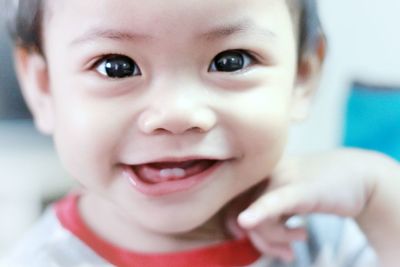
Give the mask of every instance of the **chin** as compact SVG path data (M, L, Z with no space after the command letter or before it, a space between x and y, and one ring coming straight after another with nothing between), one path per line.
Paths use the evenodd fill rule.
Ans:
M215 214L209 213L209 212L202 214L193 210L189 212L184 212L168 213L162 214L163 216L158 215L153 217L153 219L147 219L144 221L142 221L142 225L152 231L157 232L161 234L182 234L190 232L202 226L208 222Z

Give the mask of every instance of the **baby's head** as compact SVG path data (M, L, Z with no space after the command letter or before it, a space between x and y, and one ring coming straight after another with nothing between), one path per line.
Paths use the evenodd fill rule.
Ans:
M129 1L111 0L60 0L56 1L21 0L13 2L17 11L14 20L10 25L16 41L16 66L21 86L38 128L43 132L52 135L62 162L71 175L85 187L89 193L110 203L115 210L126 219L147 229L162 233L176 233L188 231L204 223L230 200L266 179L283 154L289 123L305 116L318 76L323 55L324 44L316 12L315 1L279 0L170 0Z

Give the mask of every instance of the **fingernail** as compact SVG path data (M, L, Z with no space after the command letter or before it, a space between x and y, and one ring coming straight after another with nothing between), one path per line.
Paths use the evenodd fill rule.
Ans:
M243 212L239 215L239 219L240 223L246 226L251 226L257 222L259 218L259 214L256 212L252 210L248 210Z
M303 228L306 226L306 220L304 216L302 216L296 215L291 217L285 222L285 226L290 229L294 229Z

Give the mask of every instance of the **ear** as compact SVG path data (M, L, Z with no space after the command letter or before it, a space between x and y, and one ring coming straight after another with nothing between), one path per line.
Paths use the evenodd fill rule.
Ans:
M306 52L300 57L298 66L297 77L293 91L291 117L292 121L300 121L304 120L308 116L312 101L319 84L321 73L322 67L324 60L326 52L326 39L322 34L318 39L316 43L316 47Z
M54 123L54 113L51 93L49 87L49 78L47 65L43 56L36 52L28 50L24 48L16 48L14 55L15 59L16 72L19 80L22 93L27 103L27 104L33 115L35 124L39 131L45 134L52 134Z

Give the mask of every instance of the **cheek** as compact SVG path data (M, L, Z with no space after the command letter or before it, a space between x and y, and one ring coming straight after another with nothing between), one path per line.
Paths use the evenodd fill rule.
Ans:
M93 180L97 180L101 179L108 180L111 175L115 153L115 149L118 147L119 133L123 124L122 118L118 118L118 113L114 112L108 107L83 101L79 102L65 98L57 103L56 120L56 130L54 134L55 143L62 162L73 177L77 179ZM63 103L75 103L72 109Z
M231 105L230 111L226 114L236 114L232 119L232 131L236 132L237 137L248 152L260 153L263 151L274 151L274 147L279 148L285 143L288 125L290 120L289 114L290 106L290 93L291 89L279 88L270 87L266 89L262 88L246 95L241 95L241 97L233 101L228 101Z
M264 120L258 120L248 127L247 130L242 132L242 135L246 137L241 140L244 150L244 155L245 169L252 173L256 180L263 179L267 176L272 173L277 163L280 159L284 150L286 142L288 125L286 119L278 120L268 120L264 118Z
M261 88L258 93L247 97L243 97L237 101L236 108L234 114L236 115L232 120L230 127L231 131L235 136L232 137L243 154L244 160L243 170L253 173L255 177L265 176L271 172L283 153L286 142L288 128L290 120L289 115L290 102L289 87L277 89L271 87L267 90Z
M252 156L264 155L268 155L271 157L275 157L278 152L279 156L285 145L287 136L288 124L288 119L286 115L276 115L278 116L268 117L254 118L252 124L248 128L247 137L245 140L247 149Z

